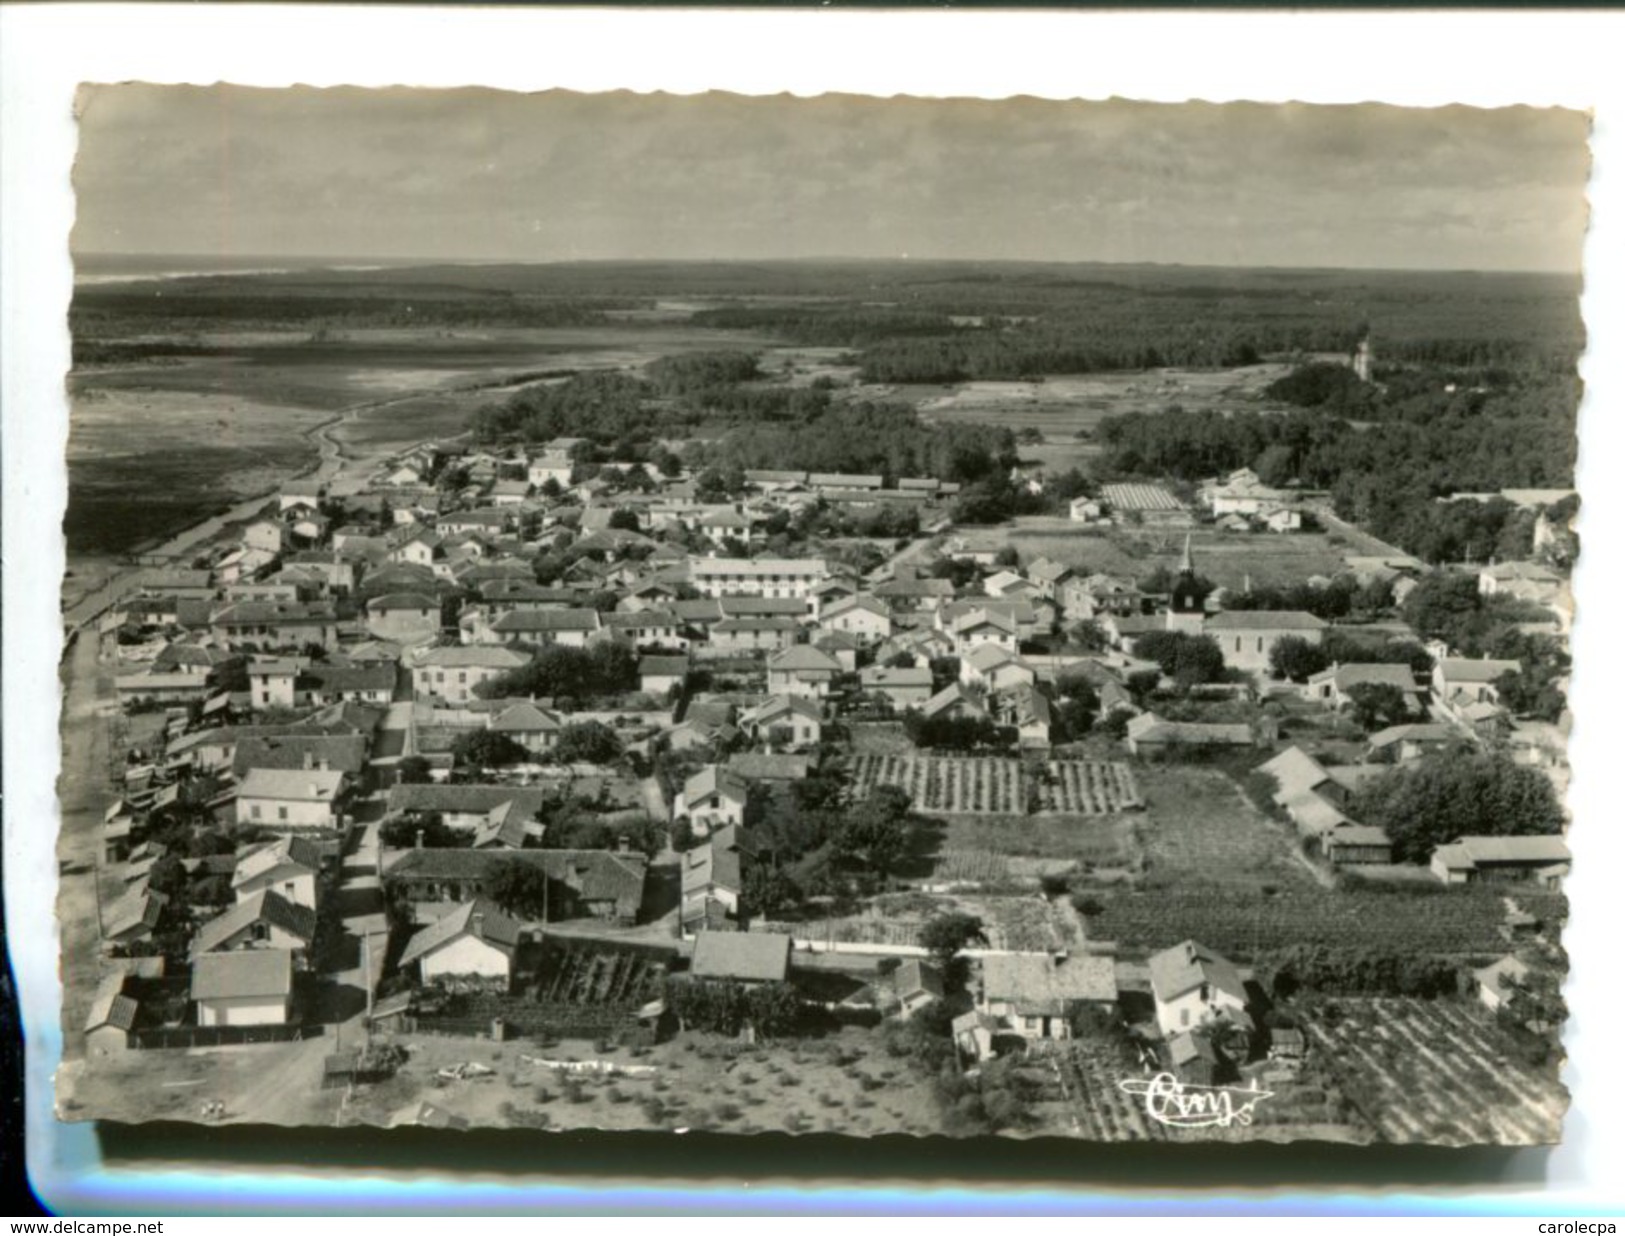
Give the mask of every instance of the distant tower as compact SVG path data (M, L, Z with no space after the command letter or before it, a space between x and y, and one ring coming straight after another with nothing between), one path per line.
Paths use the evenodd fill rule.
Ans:
M1203 626L1205 596L1196 578L1191 546L1191 536L1188 532L1177 578L1171 591L1170 606L1166 621L1166 629L1200 635Z
M1373 354L1370 337L1369 328L1362 329L1362 334L1352 354L1351 366L1358 379L1364 383L1369 383L1372 379Z

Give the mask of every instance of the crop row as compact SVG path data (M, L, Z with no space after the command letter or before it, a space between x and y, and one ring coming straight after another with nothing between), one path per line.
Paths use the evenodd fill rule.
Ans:
M1318 1019L1309 1025L1310 1040L1336 1074L1342 1089L1388 1142L1403 1143L1526 1145L1556 1141L1567 1099L1556 1077L1542 1074L1509 1057L1498 1030L1487 1025L1483 1009L1464 1001L1384 999L1338 1001L1339 1020Z
M1051 783L1050 804L1052 810L1074 814L1110 814L1143 807L1144 801L1130 769L1122 762L1084 761L1050 762L1047 767Z
M1304 945L1344 948L1397 949L1409 952L1468 954L1504 951L1500 930L1506 909L1498 897L1477 892L1440 891L1430 895L1406 895L1284 887L1273 894L1204 885L1194 888L1112 894L1104 898L1104 911L1091 920L1090 935L1132 947L1156 949L1194 938L1213 948L1245 958L1264 950Z
M861 799L879 785L896 786L909 794L916 808L927 813L1024 815L1027 806L1022 766L1017 760L904 755L860 754L852 758L852 782L855 794Z

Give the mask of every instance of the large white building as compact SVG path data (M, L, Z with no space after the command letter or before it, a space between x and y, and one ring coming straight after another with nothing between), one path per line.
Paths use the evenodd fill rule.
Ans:
M828 563L822 558L790 559L698 558L690 558L689 570L690 582L704 597L715 598L730 595L749 595L766 597L808 599L817 587L829 577Z

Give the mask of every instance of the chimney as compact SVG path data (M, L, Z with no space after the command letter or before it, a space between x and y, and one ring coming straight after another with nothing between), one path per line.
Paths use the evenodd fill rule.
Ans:
M316 769L316 762L314 752L307 750L303 753L302 766L306 771Z
M1192 963L1196 962L1197 949L1194 941L1187 941L1186 948L1187 962Z

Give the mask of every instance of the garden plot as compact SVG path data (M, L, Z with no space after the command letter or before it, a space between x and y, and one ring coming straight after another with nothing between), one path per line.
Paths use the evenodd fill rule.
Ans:
M1383 998L1361 1000L1339 999L1307 1027L1312 1049L1321 1053L1349 1098L1385 1140L1396 1143L1531 1145L1557 1141L1568 1098L1554 1071L1541 1071L1510 1058L1500 1031L1488 1024L1482 1010L1465 1002Z
M852 783L855 796L863 798L879 785L897 786L909 794L916 810L929 814L1023 814L1027 809L1027 790L1021 762L1013 759L873 754L857 754L852 759Z
M1054 761L1047 764L1049 809L1070 814L1093 815L1110 814L1139 809L1145 805L1133 773L1127 765L1119 761Z

